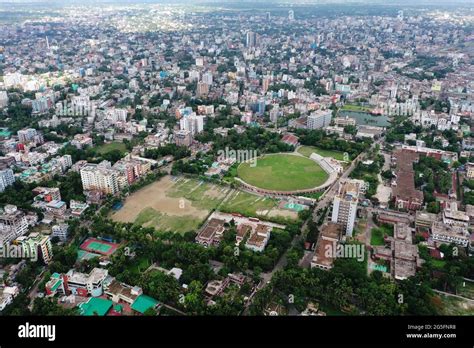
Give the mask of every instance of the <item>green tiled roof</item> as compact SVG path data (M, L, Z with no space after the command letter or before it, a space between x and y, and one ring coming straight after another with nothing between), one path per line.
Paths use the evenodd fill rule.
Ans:
M81 315L88 316L98 315L99 316L103 316L109 311L112 306L113 302L110 300L105 299L101 298L97 298L91 297L88 302L82 303L79 306Z
M133 303L131 307L134 310L139 312L143 314L147 309L155 307L159 302L151 297L150 297L146 295L139 295Z

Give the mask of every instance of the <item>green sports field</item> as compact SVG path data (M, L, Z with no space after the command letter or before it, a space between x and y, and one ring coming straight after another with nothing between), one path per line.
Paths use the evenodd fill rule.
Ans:
M237 172L239 177L248 184L264 189L270 190L289 191L314 188L322 184L328 179L328 174L315 162L307 158L301 156L288 154L276 154L272 155L266 155L257 159L256 166L252 167L250 163L242 163L238 168Z
M122 152L124 152L127 150L125 144L121 142L109 142L111 143L106 143L96 148L96 149L98 153L103 155L104 154L114 150L118 150Z

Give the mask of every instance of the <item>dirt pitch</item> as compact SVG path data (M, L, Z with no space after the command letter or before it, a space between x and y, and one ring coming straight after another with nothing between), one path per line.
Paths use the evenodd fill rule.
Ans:
M143 188L127 197L122 208L112 213L111 218L116 221L125 222L139 222L144 219L142 225L154 227L160 230L169 230L176 229L176 226L180 226L180 220L182 220L183 224L187 228L191 225L197 225L206 218L210 211L207 207L217 206L220 201L224 198L225 194L211 184L200 182L199 180L182 178L174 178L170 176L165 176L160 180ZM200 200L205 201L204 206ZM152 216L155 211L157 216ZM196 220L193 224L190 220ZM175 232L184 232L179 230Z

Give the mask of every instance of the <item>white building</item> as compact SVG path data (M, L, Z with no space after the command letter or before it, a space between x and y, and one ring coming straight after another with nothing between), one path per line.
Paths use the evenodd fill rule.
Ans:
M320 129L329 126L331 121L332 115L332 114L331 110L325 110L321 111L317 111L310 114L307 119L307 128L310 129Z
M203 131L204 124L204 120L205 116L189 115L191 116L186 116L180 119L180 130L185 130L190 131L192 136L193 136Z
M111 169L110 163L103 163L107 161L104 161L99 164L87 164L80 170L82 183L84 191L99 191L104 194L109 194L114 195L118 193L120 188L119 183L119 173L115 170Z
M4 212L0 216L0 244L9 242L26 233L28 229L28 222L26 218L25 213L17 209L17 207L13 205L7 205L4 208Z
M40 259L46 264L50 263L53 256L52 249L52 245L49 236L42 235L38 233L32 233L28 236L22 236L17 238L17 242L21 245L26 255L30 255L29 256L34 259Z
M347 236L352 236L357 209L359 194L365 192L365 183L360 180L348 180L340 183L338 194L334 197L333 204L333 208L331 221L342 225L343 226Z
M6 188L7 187L11 185L15 182L15 179L14 174L12 169L8 168L5 169L1 170L0 171L0 192L3 192Z
M0 91L0 108L3 108L8 106L8 96L6 91Z
M69 228L68 224L63 223L61 224L53 225L52 228L52 232L51 236L54 237L58 237L60 241L66 241L68 236Z
M66 275L67 285L65 290L70 292L75 295L86 296L89 294L94 297L102 296L103 290L103 284L108 275L108 270L99 268L95 268L88 274L81 273L71 269Z
M12 303L14 298L20 293L19 288L16 286L6 286L0 289L0 312L4 310L6 306L7 306Z
M35 128L29 128L27 129L20 130L17 132L18 138L20 143L28 143L34 139L37 135L38 134Z
M246 242L245 245L246 248L256 252L263 252L270 238L272 228L266 225L260 224L256 226L255 231L252 231L250 236Z
M457 226L447 225L441 222L434 222L431 229L431 235L433 240L439 242L447 244L453 243L459 245L463 247L467 247L470 239L470 235L466 228Z

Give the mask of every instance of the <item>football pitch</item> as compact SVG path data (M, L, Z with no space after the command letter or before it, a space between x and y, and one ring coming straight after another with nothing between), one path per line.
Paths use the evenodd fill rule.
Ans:
M237 171L240 178L248 184L260 188L268 190L287 191L310 189L322 185L328 178L328 174L314 161L299 155L287 154L273 154L271 155L266 155L257 159L256 165L252 168L251 163L243 163L239 166Z

